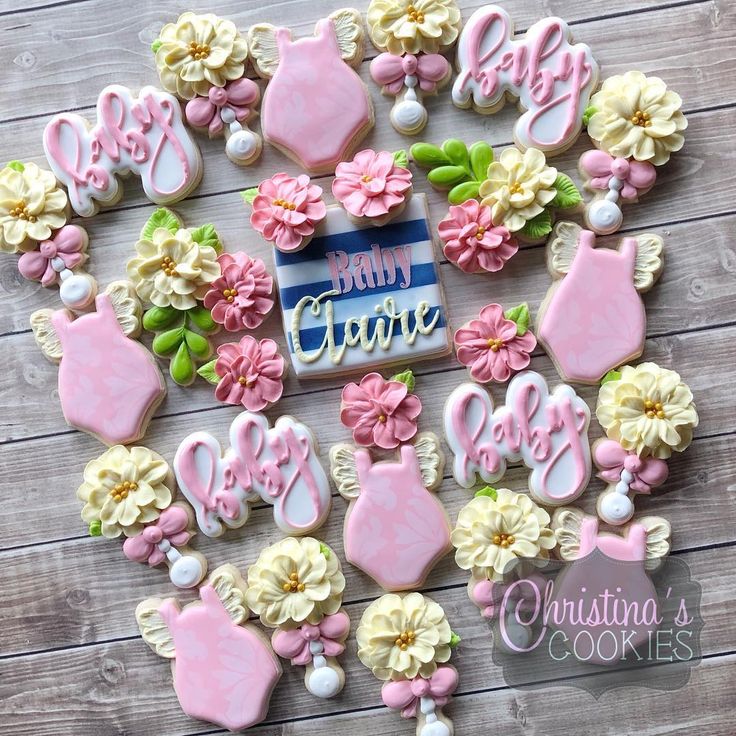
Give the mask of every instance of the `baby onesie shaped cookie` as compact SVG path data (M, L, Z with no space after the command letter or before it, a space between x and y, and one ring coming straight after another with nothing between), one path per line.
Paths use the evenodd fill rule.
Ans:
M396 591L420 588L431 569L451 549L449 520L443 506L431 492L441 485L444 462L437 437L429 432L418 435L414 443L400 445L398 460L374 462L367 449L358 449L348 444L333 445L330 452L331 474L339 492L350 504L344 526L344 545L347 560L371 577L386 590Z
M281 666L264 635L254 626L247 623L249 612L245 599L245 584L236 568L225 564L213 571L207 581L200 589L200 599L182 608L176 599L149 598L138 605L135 614L142 638L155 653L171 661L174 688L183 711L189 716L235 731L250 727L265 719L273 690L282 674Z
M36 341L45 357L59 364L58 391L64 417L70 426L93 435L107 445L134 443L144 435L150 418L166 394L166 385L151 353L133 338L140 334L142 309L131 283L124 281L110 283L105 292L96 296L96 311L76 317L67 309L57 310L43 309L32 313L30 320Z
M67 188L72 209L83 217L93 216L101 206L112 206L122 197L123 191L118 176L131 172L141 177L143 189L150 200L161 205L170 204L184 198L195 189L201 179L202 163L199 150L183 123L180 102L172 95L150 86L144 87L136 97L128 88L118 85L109 85L100 92L97 103L97 122L92 128L86 119L74 113L62 113L53 117L44 130L43 142L47 159L54 174Z
M358 11L350 8L338 10L316 24L314 36L293 41L290 29L264 24L253 25L249 30L248 37L251 54L257 73L270 81L264 94L261 111L264 138L310 172L316 174L332 173L337 163L354 149L374 124L373 108L368 92L354 69L362 60L364 44L362 20Z
M595 235L573 223L563 222L557 225L547 247L547 262L550 273L556 279L542 303L537 320L537 336L565 381L595 384L609 371L642 354L646 337L646 313L640 294L651 288L663 270L663 240L658 236L650 233L623 239L617 250L595 247Z
M507 464L523 464L530 469L529 482L530 492L537 502L546 505L561 505L577 498L587 486L591 471L591 459L588 438L590 411L587 404L569 385L560 385L551 394L543 376L533 371L525 371L516 375L508 385L505 405L494 409L492 399L486 390L473 383L462 384L451 393L444 407L444 425L446 439L454 455L453 476L461 487L472 488L478 475L484 482L492 484L500 480L506 472Z

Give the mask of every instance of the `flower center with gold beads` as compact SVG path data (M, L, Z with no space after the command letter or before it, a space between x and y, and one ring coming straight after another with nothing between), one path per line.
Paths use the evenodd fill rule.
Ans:
M647 399L644 404L646 416L651 419L655 418L664 419L665 417L665 413L661 402L655 402L651 400Z
M403 651L407 650L409 646L413 645L415 641L415 632L411 630L404 632L395 640L395 645Z
M109 493L110 497L117 503L119 503L128 497L129 493L138 490L138 484L133 481L123 481L123 482L116 484Z
M642 127L651 127L652 123L651 122L649 113L638 110L634 114L630 119L630 122L634 125Z
M293 593L298 592L303 592L305 589L305 585L299 581L298 574L294 572L289 575L289 580L283 584L283 588L284 592L289 592Z
M494 534L493 541L494 544L505 548L515 543L515 537L511 534L504 533Z
M499 338L490 338L487 342L487 346L490 350L497 353L504 344L503 340Z
M9 211L9 215L18 219L27 221L33 223L37 220L36 216L30 213L25 202L21 200L15 204L17 205Z
M189 52L192 57L196 60L200 60L205 59L209 56L211 50L209 45L205 44L200 44L194 41L192 41L189 46Z

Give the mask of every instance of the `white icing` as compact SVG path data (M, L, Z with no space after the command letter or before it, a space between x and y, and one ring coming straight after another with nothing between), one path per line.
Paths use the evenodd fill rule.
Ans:
M90 304L96 293L96 289L94 281L89 276L78 274L74 274L70 271L66 270L67 276L63 271L61 275L62 279L59 292L60 298L64 305L71 309L76 310L82 309Z
M633 517L634 510L634 505L630 498L625 494L628 490L628 486L625 493L620 492L617 487L615 491L604 493L599 499L597 506L599 515L603 521L616 526L623 524Z
M340 692L342 686L338 672L334 669L326 665L318 667L315 662L315 669L311 671L308 677L307 686L308 691L317 697L325 699L333 697Z
M56 256L51 260L51 265L54 270L58 273L62 273L63 271L67 270L64 261L60 257Z
M169 571L170 579L175 586L185 589L196 587L203 578L206 572L198 557L187 555L179 555L178 559L172 564Z
M258 137L249 130L244 129L240 129L228 138L226 145L226 151L229 157L240 162L246 162L252 159L256 152L258 147Z
M621 226L623 219L623 214L616 201L611 201L607 197L595 201L588 206L586 213L586 219L589 225L596 233L604 235L616 232Z
M232 108L226 106L221 109L220 114L222 121L226 124L230 125L236 121L236 115Z
M405 133L413 132L425 125L428 117L427 112L423 105L417 99L410 99L408 92L405 99L395 104L390 113L390 120L398 132Z

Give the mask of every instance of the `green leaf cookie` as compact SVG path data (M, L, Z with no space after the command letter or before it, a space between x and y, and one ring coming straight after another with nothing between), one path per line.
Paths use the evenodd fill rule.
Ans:
M415 378L411 369L408 369L391 377L391 380L400 382L404 383L407 387L409 392L413 391L415 387L416 382Z
M205 337L191 330L185 329L184 332L184 339L189 349L193 355L200 359L208 358L212 350L208 339Z
M407 152L404 149L394 152L393 156L395 164L400 167L404 168L408 168L409 165Z
M458 166L466 170L467 173L471 173L469 167L470 165L468 149L464 142L457 139L447 139L442 145L442 149L454 166Z
M197 374L213 385L215 385L219 383L220 378L215 371L215 365L218 358L215 358L204 364L197 369Z
M522 303L516 307L508 309L504 314L506 318L516 323L517 327L517 335L520 336L524 335L528 330L530 319L530 315L528 305L527 303Z
M214 332L218 329L218 325L213 319L209 310L202 306L199 305L188 310L186 314L190 321L201 331L205 333L210 333Z
M159 332L173 326L177 321L181 321L185 314L171 306L166 307L153 307L147 310L143 316L143 326L145 330L152 332Z
M155 210L143 227L140 236L140 240L150 240L155 230L159 228L165 228L174 235L183 225L182 221L170 210L166 208L160 208Z
M178 385L188 385L192 380L195 374L195 367L188 348L186 342L182 341L178 348L176 354L171 361L169 371L172 378Z
M496 489L490 486L486 486L478 491L473 495L476 497L484 497L484 496L492 498L494 501L497 500L498 495Z
M525 226L518 233L529 240L540 240L547 236L552 230L552 219L549 211L546 208L543 212L526 222Z
M190 231L193 240L203 247L210 246L218 253L222 251L222 247L217 232L212 224L206 224Z
M435 168L428 173L428 180L439 189L449 189L462 182L467 179L467 173L463 167L452 165L448 165Z
M557 191L555 198L549 203L548 207L558 209L569 209L576 206L582 202L582 196L572 180L565 174L559 173L556 179L554 186Z
M469 181L458 184L452 188L448 194L448 203L455 205L461 204L469 199L475 199L479 197L479 191L480 181Z
M240 192L241 196L246 203L252 204L255 198L258 194L258 187L254 187Z
M169 356L177 350L184 342L184 333L185 331L183 327L176 327L176 328L160 333L153 339L152 348L156 354L163 357Z
M420 166L428 168L452 164L450 160L443 150L432 144L420 142L413 144L410 148L410 153L413 160Z
M488 169L494 158L493 148L482 140L473 144L469 149L470 165L477 181L482 182L488 177Z

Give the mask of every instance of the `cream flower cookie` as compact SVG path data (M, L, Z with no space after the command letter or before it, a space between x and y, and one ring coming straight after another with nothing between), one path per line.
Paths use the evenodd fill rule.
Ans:
M220 18L213 14L198 15L191 12L184 12L176 22L165 25L154 45L156 64L162 84L166 90L188 100L198 95L207 96L210 87L223 87L229 81L243 77L248 50L246 40L240 35L233 21Z

